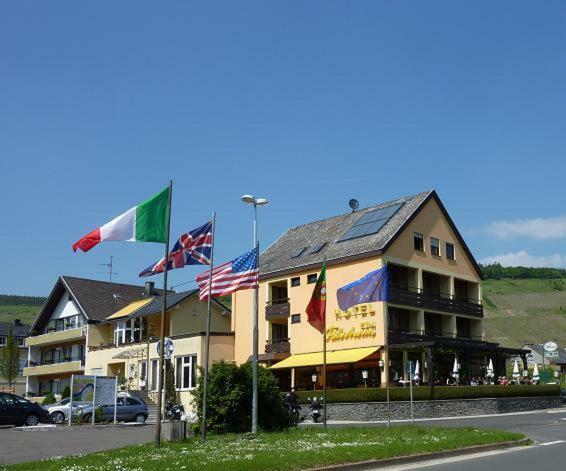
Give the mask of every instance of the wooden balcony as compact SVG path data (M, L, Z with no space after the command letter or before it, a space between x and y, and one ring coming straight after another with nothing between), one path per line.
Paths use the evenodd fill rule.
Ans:
M267 303L265 309L265 319L268 320L287 318L290 316L290 306L289 299L285 299L281 300L274 300Z
M444 312L452 314L462 314L481 318L484 316L483 311L483 307L480 301L475 302L457 299L449 295L432 295L424 293L420 290L414 288L396 287L390 286L389 289L388 303L428 310Z
M289 339L277 339L271 340L266 342L265 352L266 354L273 353L290 353L290 344Z

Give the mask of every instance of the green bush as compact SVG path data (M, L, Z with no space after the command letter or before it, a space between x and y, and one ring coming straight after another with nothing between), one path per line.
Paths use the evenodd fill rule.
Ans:
M68 386L66 386L63 391L61 395L61 399L65 399L70 397L70 387Z
M56 399L53 393L49 392L44 398L42 402L42 405L47 405L54 404L56 401Z
M542 385L538 386L522 385L510 385L506 386L498 385L486 386L435 386L434 391L434 400L451 399L471 399L478 398L511 397L556 396L560 395L560 385ZM386 392L385 388L352 388L348 389L327 389L327 402L386 402ZM390 387L390 401L408 401L410 397L410 388ZM431 399L431 388L427 386L413 387L413 399L417 401ZM322 390L297 392L301 402L306 404L308 398L312 397L314 392L318 396L322 396Z
M172 362L166 360L165 367L165 378L164 382L165 388L165 401L169 401L174 404L177 402L177 394L175 385L175 381L174 370Z
M252 365L248 363L238 366L232 363L222 362L215 362L209 370L207 405L207 430L214 433L237 433L251 431L252 380ZM277 379L270 370L259 366L258 371L258 424L260 429L267 431L283 430L295 425L295 418L291 415L279 389ZM191 393L195 403L199 420L195 427L199 428L202 420L202 405L204 374L199 374L197 388Z

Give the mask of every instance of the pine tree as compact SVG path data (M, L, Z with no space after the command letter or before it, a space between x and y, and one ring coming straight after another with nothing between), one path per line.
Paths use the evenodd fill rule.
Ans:
M177 397L175 386L175 378L174 374L173 365L171 361L166 361L165 378L165 401L171 401L174 405L177 401Z
M0 377L3 377L8 383L10 389L17 378L19 371L19 349L15 341L13 334L13 328L10 328L6 345L0 350Z

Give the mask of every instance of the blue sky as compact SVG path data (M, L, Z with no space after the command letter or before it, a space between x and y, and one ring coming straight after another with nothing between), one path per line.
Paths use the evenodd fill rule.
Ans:
M566 4L558 1L445 2L325 1L128 2L14 2L4 5L0 21L0 197L2 216L0 243L3 266L0 293L47 294L59 273L103 278L101 264L114 254L118 281L137 282L137 273L163 254L161 244L106 243L85 254L74 254L70 247L76 239L160 190L174 178L172 237L203 223L214 209L218 212L217 259L224 261L251 248L251 209L239 201L244 192L270 198L271 204L260 211L260 239L265 246L289 227L346 211L348 199L355 197L365 206L435 187L478 259L566 266L565 152L566 144L566 29ZM191 280L200 269L192 268L172 272L173 284Z

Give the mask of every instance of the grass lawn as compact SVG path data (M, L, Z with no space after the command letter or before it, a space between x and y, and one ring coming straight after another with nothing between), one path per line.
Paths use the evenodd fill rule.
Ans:
M0 305L0 322L5 322L12 323L14 319L20 319L23 324L32 324L40 310L42 306L34 305Z
M375 459L430 452L519 439L525 437L516 433L467 428L459 429L449 429L414 426L396 426L388 430L384 427L331 429L326 432L318 428L300 428L278 433L266 433L253 436L249 434L239 435L211 436L204 445L199 439L192 439L182 443L170 443L157 450L150 444L141 445L75 457L48 459L40 462L1 467L2 470L50 470L71 471L94 470L204 470L210 471L255 470L296 470L337 463Z

